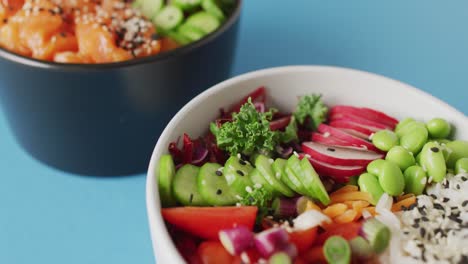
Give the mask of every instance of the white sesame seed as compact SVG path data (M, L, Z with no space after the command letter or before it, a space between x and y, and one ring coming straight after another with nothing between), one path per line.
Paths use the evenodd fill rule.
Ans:
M253 190L252 189L250 186L246 186L248 187L245 187L246 192L248 193L252 193Z

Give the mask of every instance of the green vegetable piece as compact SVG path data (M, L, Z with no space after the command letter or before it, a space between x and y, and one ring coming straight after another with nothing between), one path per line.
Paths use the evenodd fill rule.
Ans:
M441 149L441 145L435 142L429 142L424 145L423 151L422 149L421 153L420 162L421 166L427 173L428 177L432 177L434 182L441 182L444 178L446 174L447 170L445 159Z
M455 174L466 173L468 173L468 158L462 158L458 160L455 165Z
M163 4L163 0L139 0L133 5L135 6L140 10L144 16L150 19L154 17L160 10Z
M281 180L281 178L285 168L287 160L279 158L278 158L273 162L272 167L273 173L274 173L276 178L280 180Z
M239 202L241 205L248 206L257 206L259 209L259 214L269 210L270 208L269 206L270 202L273 198L272 194L265 188L259 187L261 188L254 188L249 192L245 194Z
M388 161L395 162L393 163L397 164L402 171L406 170L409 166L415 165L416 162L414 156L406 149L400 146L396 146L391 149L388 152L385 159Z
M222 167L216 163L205 163L200 169L197 177L198 183L198 189L204 201L211 205L218 206L234 205L238 201L235 197L228 185L225 178L220 172Z
M250 155L257 153L272 152L277 144L278 138L277 133L270 130L270 121L272 117L272 112L258 113L250 99L247 103L242 106L239 113L233 113L233 121L224 123L220 128L215 123L211 123L210 128L211 132L215 135L218 146L222 149L227 151L232 155L236 155L239 153Z
M305 124L309 129L316 130L319 125L324 122L326 118L328 113L328 109L325 105L321 99L321 95L317 95L313 94L314 95L307 95L300 98L295 110L294 114L293 114L299 124L304 124L309 117L309 123Z
M403 174L400 168L394 162L385 161L382 166L380 173L376 176L378 176L380 185L384 191L388 194L392 196L397 196L401 194L404 190L405 182Z
M173 192L175 197L177 201L183 205L190 206L203 206L208 204L202 197L198 189L198 179L199 167L189 164L187 164L178 169L175 175L173 183Z
M346 239L340 236L335 235L328 238L325 243L323 248L323 252L326 259L330 264L349 264L351 260L351 249Z
M268 259L268 264L292 264L292 260L290 256L287 254L283 252L279 252L274 254Z
M178 44L183 45L189 44L191 41L190 39L183 35L175 31L167 31L169 32L165 32L165 36L166 35L170 38L178 43Z
M402 129L407 125L416 121L412 118L406 118L404 119L398 123L396 127L395 128L395 132L398 134L396 135L400 135Z
M279 194L273 186L267 182L265 178L262 175L257 169L253 169L250 174L249 176L251 180L254 184L254 186L257 186L264 189L273 197L275 197L279 195ZM247 189L250 187L246 187Z
M450 154L447 163L447 167L451 169L454 169L456 161L457 161L462 158L468 158L468 141L456 140L446 144L446 146L449 150Z
M297 133L298 129L296 119L293 117L292 117L289 124L286 127L284 131L285 132L279 131L278 130L279 136L279 141L283 143L288 143L293 141L297 141L299 139Z
M187 24L201 30L206 34L208 34L214 31L220 26L220 22L216 17L209 13L204 11L201 11L194 14L193 14L187 18L186 23Z
M448 137L449 136L451 131L451 127L449 123L444 119L440 118L434 118L432 119L426 123L426 127L428 131L431 138L439 139L443 139Z
M176 202L172 192L173 179L175 175L175 166L171 155L167 154L162 155L159 161L159 170L158 181L159 193L161 198L162 206L164 207L168 207L175 206Z
M302 195L307 196L307 192L295 173L287 166L286 166L282 175L281 176L281 180L289 187L294 191Z
M225 18L223 12L219 6L218 8L218 6L214 0L202 0L202 8L207 12L211 14L217 18L218 20L223 21Z
M330 202L330 198L319 176L310 163L308 159L305 158L300 161L300 165L303 172L303 178L300 179L305 188L314 194L314 198L318 200L324 205L328 205Z
M390 229L381 222L375 218L368 218L364 223L362 227L363 237L367 239L367 240L375 252L378 254L382 253L386 249L389 244L391 236Z
M380 175L382 167L385 162L386 161L382 159L378 159L369 163L367 167L367 172L374 175Z
M285 170L289 178L297 188L299 191L297 192L303 195L314 199L316 198L314 193L313 192L310 188L306 188L302 181L302 178L304 178L304 173L301 167L300 161L298 157L296 155L292 155L287 161L286 168Z
M423 192L425 188L427 181L427 175L425 171L420 166L416 165L415 165L408 168L404 171L405 183L405 188L404 192L407 193L412 193L416 195L421 195Z
M400 141L400 145L405 148L411 152L415 155L420 152L424 145L427 141L428 137L428 132L425 126L416 125L416 123L411 123L413 124L408 125L413 127L412 129L401 136Z
M196 41L202 38L205 34L204 32L199 29L186 24L182 24L177 28L177 32L182 35L189 39L191 42Z
M372 201L371 201L373 205L376 205L381 196L384 194L384 191L380 185L379 180L375 175L368 173L363 173L363 174L359 176L358 183L359 187L361 191L369 193L371 195Z
M201 5L202 0L173 0L172 3L180 8L185 11L191 11L195 9Z
M270 185L278 192L284 195L284 196L291 197L295 195L295 193L278 179L272 169L272 165L274 161L274 160L267 157L263 155L259 155L256 159L255 164L256 168Z
M153 21L153 22L156 26L156 27L160 28L165 31L169 31L176 28L176 27L182 23L184 16L182 11L178 7L169 5L164 7L154 16Z
M225 178L233 193L242 197L246 194L246 187L254 185L249 176L253 168L251 164L247 161L243 160L237 156L231 156L226 162L223 170L223 174Z
M349 242L353 258L357 258L358 259L363 260L371 258L374 254L373 248L371 246L367 240L361 236L358 236L349 241Z
M383 151L388 151L393 147L398 145L399 144L399 140L397 135L393 132L388 130L381 130L377 132L372 136L372 143L379 149Z
M399 129L396 129L395 132L400 138L404 135L411 131L416 127L424 127L425 129L425 124L422 122L412 120L414 121L407 121L400 126Z

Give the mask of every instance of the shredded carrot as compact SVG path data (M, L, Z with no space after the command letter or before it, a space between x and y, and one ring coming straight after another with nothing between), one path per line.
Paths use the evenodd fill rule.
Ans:
M412 193L408 193L408 194L398 196L397 198L397 202L404 200L408 198L416 196Z
M334 218L333 219L334 222L339 224L348 223L353 221L357 218L358 214L357 210L349 209L342 214Z
M371 197L368 193L364 192L356 191L351 191L353 192L349 192L334 194L330 194L331 204L338 203L342 203L348 201L356 201L361 200L366 201L370 203L371 201Z
M392 206L392 211L401 211L403 206L407 208L411 206L412 204L416 203L416 197L414 196L407 198L396 203Z
M326 264L326 259L323 253L323 247L321 246L317 246L312 248L305 253L302 258L308 263L321 263L325 262Z
M369 202L365 201L358 200L360 201L348 201L344 202L348 207L350 209L357 209L367 207L369 206Z
M358 191L358 187L353 185L348 185L344 186L340 188L331 194L338 194L342 193Z
M305 208L304 212L305 211L314 210L321 211L321 208L313 202L311 201L307 201Z
M322 211L324 214L331 218L337 217L337 216L341 215L348 209L346 205L342 203L338 203L329 206Z

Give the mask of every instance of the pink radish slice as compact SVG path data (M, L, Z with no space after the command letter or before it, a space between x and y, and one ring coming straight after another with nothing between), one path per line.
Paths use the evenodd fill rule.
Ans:
M254 240L255 246L260 254L262 256L266 258L270 257L273 254L284 249L288 246L289 242L289 236L286 230L282 228L276 227L278 228L273 228L263 231L255 236Z
M361 147L363 146L367 148L368 150L372 150L378 152L380 151L371 143L367 141L340 130L324 124L320 124L318 128L318 131L323 134L327 134L326 133L343 141L345 141L352 145L357 147Z
M353 130L354 131L358 132L361 134L366 136L367 139L371 134L372 134L376 132L381 129L369 129L369 127L358 124L351 121L339 120L335 121L333 121L329 123L329 125L336 128Z
M308 159L311 163L314 168L320 176L324 177L328 177L332 178L337 182L343 183L348 182L350 177L359 175L365 171L365 166L346 166L334 165L313 159L313 158L308 157ZM300 157L305 157L305 154L300 155Z
M273 131L281 129L286 127L289 123L291 119L291 116L287 116L285 117L284 117L274 120L270 122L270 129Z
M370 120L363 118L362 117L347 113L336 113L338 114L333 114L329 116L329 120L332 121L343 120L350 121L363 125L371 127L373 127L381 129L392 129L390 126Z
M337 128L349 134L365 140L366 140L370 137L369 136L358 131L351 129Z
M352 144L348 142L334 137L329 135L329 133L327 137L326 134L322 134L314 132L315 133L312 133L311 141L330 146L337 146L344 147L361 150L367 150L367 146L357 146L356 144Z
M265 111L265 104L262 102L255 102L254 105L257 111L257 112L264 113Z
M251 230L244 226L238 226L233 228L220 231L219 234L219 238L222 244L227 251L232 255L238 255L240 254L252 246L253 246L254 236Z
M372 160L383 158L384 155L370 151L350 149L351 148L336 147L332 147L325 145L313 142L305 142L302 144L302 148L305 153L310 155L310 157L318 161L324 162L332 165L349 166L367 166Z
M332 115L336 113L349 113L380 123L384 124L389 127L393 129L396 125L398 122L398 120L379 111L373 109L367 108L358 108L358 107L338 105L339 106L335 106L330 109L330 114Z

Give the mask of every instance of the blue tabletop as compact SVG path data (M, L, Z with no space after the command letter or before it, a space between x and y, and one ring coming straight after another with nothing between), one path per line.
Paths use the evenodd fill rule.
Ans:
M323 64L350 67L382 74L414 85L449 103L464 113L468 115L468 36L466 26L468 22L468 2L463 0L441 1L418 0L380 1L367 0L351 1L296 0L292 1L266 0L245 0L241 22L239 41L233 75L267 67L296 64ZM26 154L15 141L2 112L0 116L0 165L2 169L0 187L0 263L73 263L154 263L145 207L145 175L106 179L72 175L52 169L39 163Z

